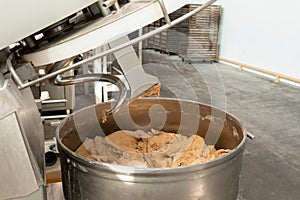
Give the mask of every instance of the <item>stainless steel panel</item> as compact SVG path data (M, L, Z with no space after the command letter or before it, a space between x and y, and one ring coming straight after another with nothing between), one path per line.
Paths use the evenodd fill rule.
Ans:
M16 111L21 105L21 98L22 96L20 92L17 88L15 84L10 80L5 80L3 85L1 89L0 87L0 119Z
M39 187L36 178L34 170L31 164L31 160L27 152L26 144L23 139L22 133L18 125L17 117L14 113L0 120L0 125L1 129L0 140L1 145L0 148L1 155L0 176L1 185L0 190L0 198L3 199L13 198L30 194L34 191L38 190Z
M66 105L66 109L69 110L73 110L75 107L75 86L73 85L69 85L71 86L65 86L65 99L67 99Z
M3 75L0 73L0 89L3 85L4 83L4 79L5 80Z
M36 191L28 195L23 197L16 198L13 200L45 200L46 198L45 189L44 187L40 187L39 190Z
M17 111L17 115L19 123L19 125L22 129L24 139L27 143L27 149L28 153L31 153L32 164L37 164L38 168L37 170L38 172L36 175L37 179L41 179L39 184L44 184L44 134L43 127L41 119L40 114L34 101L30 88L27 88L20 91L22 95L22 108Z
M44 153L43 140L44 138L41 120L31 92L29 88L21 91L19 91L14 83L10 80L5 80L3 87L0 90L0 102L1 106L0 117L0 125L1 129L0 136L0 158L1 162L0 167L0 199L27 197L32 195L44 197L44 195L38 195L36 194L40 189L43 194L45 181L44 176Z
M0 13L1 19L7 19L0 21L0 26L2 27L0 45L0 49L1 49L30 35L60 20L72 14L93 3L98 0L76 0L54 1L45 1L42 3L35 0L19 1L3 0L1 2ZM23 24L21 26L17 24Z

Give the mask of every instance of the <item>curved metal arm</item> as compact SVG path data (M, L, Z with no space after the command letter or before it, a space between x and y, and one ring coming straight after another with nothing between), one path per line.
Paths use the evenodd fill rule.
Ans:
M62 86L71 85L88 82L102 81L103 82L109 82L115 85L119 88L119 96L116 102L110 109L105 111L106 114L111 114L119 110L120 108L125 102L127 96L127 92L125 84L117 77L109 74L84 74L86 75L81 75L73 76L63 77L59 75L56 78L53 82L55 85Z
M46 80L56 76L72 69L78 68L79 67L84 64L88 63L92 61L115 52L124 48L132 45L144 40L157 34L160 33L165 30L189 18L190 17L206 8L218 0L208 0L207 2L198 7L186 14L185 14L178 18L158 28L143 35L133 39L116 47L110 49L96 55L90 57L74 64L61 69L37 79L30 82L24 83L20 83L18 88L21 89L28 87L44 80ZM160 4L161 7L164 8L164 4ZM168 22L167 18L166 21Z

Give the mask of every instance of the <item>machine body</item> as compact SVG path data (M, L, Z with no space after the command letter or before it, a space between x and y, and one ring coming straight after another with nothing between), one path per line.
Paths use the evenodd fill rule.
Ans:
M37 200L46 199L45 185L44 138L42 120L36 102L29 87L37 85L44 81L55 77L108 54L113 53L118 60L131 89L129 98L133 98L152 86L158 83L158 79L145 73L132 47L133 44L152 36L193 15L216 1L210 0L206 2L198 0L115 0L68 0L40 1L36 0L18 1L5 0L1 2L0 15L3 20L0 21L1 30L0 49L0 103L1 107L0 114L0 181L0 199L24 199ZM48 65L54 65L59 62L95 48L107 43L111 47L107 51L57 70L49 74L45 73L44 77L37 77L39 69L44 68ZM161 18L165 17L167 24L159 29L132 40L128 40L127 34L137 30ZM197 4L206 3L191 13L173 22L168 18L168 14L187 4ZM91 80L102 81L101 78Z
M0 199L43 199L45 198L44 149L44 137L42 123L38 110L36 106L31 92L29 88L20 91L12 80L8 79L3 80L0 86L1 111L0 112L0 125L1 129L0 134L0 157L1 161L0 168L0 175L1 179L0 188Z

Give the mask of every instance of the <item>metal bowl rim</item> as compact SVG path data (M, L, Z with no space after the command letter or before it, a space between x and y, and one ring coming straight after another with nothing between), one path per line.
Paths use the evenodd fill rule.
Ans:
M206 106L207 107L213 108L226 114L230 117L238 122L243 133L243 138L241 142L229 153L224 156L206 162L193 164L185 166L176 167L168 168L141 168L125 166L116 165L102 162L89 160L89 159L77 154L73 151L68 148L63 144L59 135L59 131L62 126L66 123L67 119L71 117L75 114L89 108L94 107L101 104L107 104L112 102L107 102L93 105L83 108L73 113L69 116L62 120L62 121L56 129L56 139L61 149L63 149L67 154L69 156L73 159L82 164L92 168L97 168L101 170L105 170L114 173L132 174L132 175L137 174L161 173L166 174L164 173L169 173L174 174L172 173L195 171L202 170L214 167L219 165L232 159L244 150L245 143L246 139L246 130L244 125L233 115L229 113L207 104L195 101L189 100L168 98L154 97L148 97L150 98L138 99L137 101L149 100L178 101Z

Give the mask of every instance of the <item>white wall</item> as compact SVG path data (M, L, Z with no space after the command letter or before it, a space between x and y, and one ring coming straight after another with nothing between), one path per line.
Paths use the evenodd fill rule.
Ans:
M222 5L223 9L220 42L220 56L226 58L243 63L296 78L300 78L300 1L296 0L275 1L273 0L219 0L218 3Z

